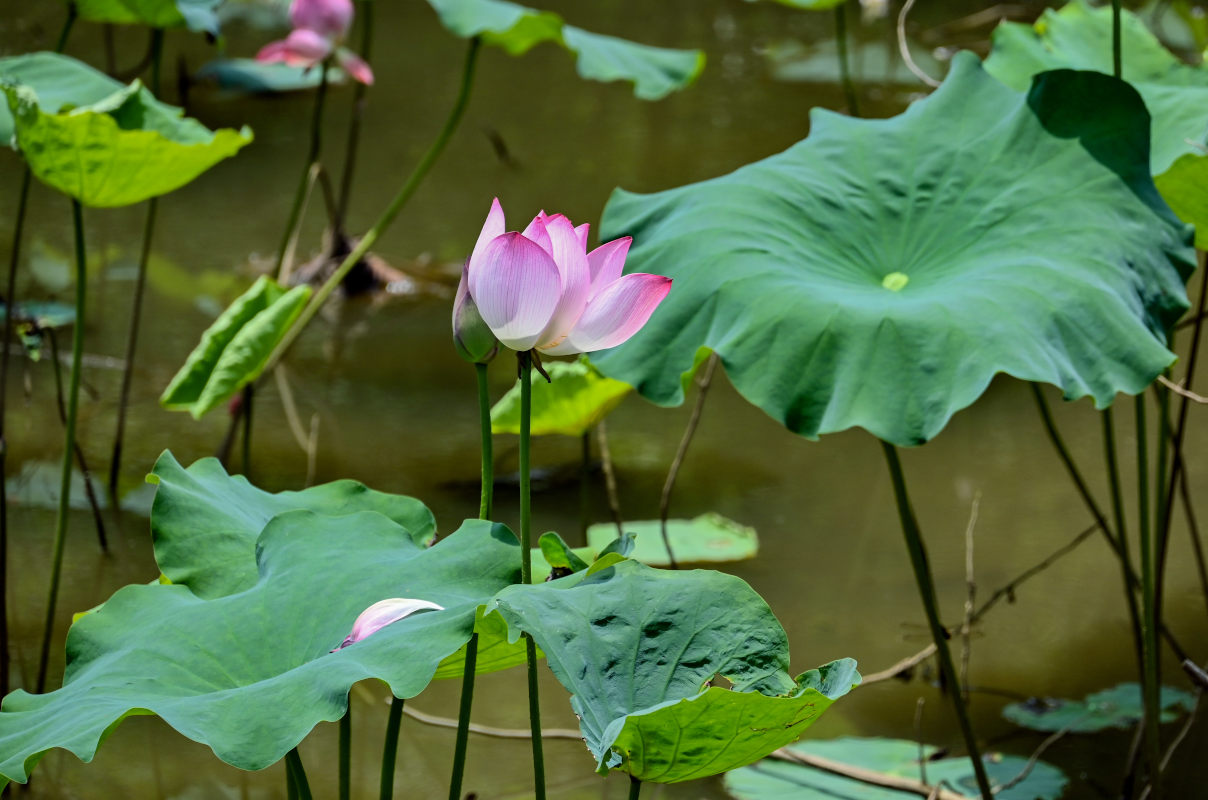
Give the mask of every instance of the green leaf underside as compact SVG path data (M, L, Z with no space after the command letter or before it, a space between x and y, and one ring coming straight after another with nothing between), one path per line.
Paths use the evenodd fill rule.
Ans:
M1133 727L1145 715L1140 685L1133 683L1124 683L1115 687L1088 695L1081 701L1047 698L1009 704L1003 708L1003 716L1015 724L1037 731L1052 732L1064 730L1074 733L1091 733L1111 728L1122 729ZM1195 698L1191 693L1172 687L1162 687L1160 697L1160 721L1164 723L1173 721L1194 708Z
M219 89L241 92L258 93L278 93L313 89L318 86L321 76L321 69L292 66L282 63L263 63L250 58L223 58L211 61L199 68L193 77L198 80L212 81ZM346 74L336 66L330 66L327 72L327 83L342 83L346 81Z
M46 113L54 113L66 105L85 106L99 101L123 89L125 85L80 61L65 55L48 52L37 52L0 59L0 80L6 80L29 86L35 91L38 104ZM8 145L14 135L14 121L7 103L0 103L0 144Z
M1133 84L1144 100L1152 119L1151 171L1155 176L1167 170L1181 154L1202 152L1187 142L1204 144L1208 139L1208 68L1188 65L1165 48L1137 15L1126 10L1122 12L1123 78ZM1046 9L1034 25L1003 21L992 34L992 50L984 65L990 74L1019 91L1027 88L1035 75L1043 71L1066 68L1096 71L1112 75L1112 11L1108 4L1095 9L1083 0L1074 0L1058 10Z
M259 376L272 352L301 312L311 294L309 286L297 286L287 291L263 275L226 309L203 334L199 342L161 396L160 404L172 410L188 410L196 419L233 397L241 388Z
M231 156L252 140L250 129L211 131L195 120L184 117L181 109L161 103L137 81L94 103L52 112L42 107L34 87L8 82L2 84L12 116L17 143L32 172L43 182L91 207L110 207L130 205L180 188L220 161Z
M668 520L668 536L677 563L721 563L745 560L755 557L758 551L758 538L755 529L740 524L710 511L690 520ZM662 537L660 520L625 521L624 530L636 534L635 548L631 555L633 559L652 566L666 566L671 563ZM615 538L616 526L612 523L598 523L587 528L588 546L600 550Z
M1181 219L1196 226L1196 246L1200 249L1208 249L1208 192L1204 191L1208 183L1208 157L1193 153L1189 153L1179 157L1165 172L1155 177L1155 184L1164 199Z
M916 445L935 437L955 412L975 402L997 372L1058 385L1068 400L1090 395L1101 408L1119 392L1139 393L1175 358L1164 345L1164 331L1188 308L1183 283L1194 267L1187 231L1158 197L1148 172L1148 122L1141 100L1128 85L1092 71L1045 73L1025 96L987 76L973 54L960 53L942 87L891 120L858 120L815 109L809 137L786 151L719 178L651 195L615 192L604 211L601 238L635 237L626 270L665 274L677 282L648 324L623 346L592 355L602 373L633 385L652 402L673 406L684 399L683 381L703 349L715 350L739 393L790 429L809 438L858 426L895 445ZM882 284L892 272L908 278L896 292Z
M635 97L646 100L657 100L692 83L704 68L704 53L697 50L679 50L649 46L614 37L591 33L565 24L560 16L552 12L535 10L503 0L428 0L444 27L454 35L464 38L481 36L485 42L502 48L511 55L522 55L538 44L551 41L576 55L577 72L585 79L605 82L624 80L633 84Z
M122 24L139 24L157 28L165 28L187 26L190 30L207 32L216 36L220 29L215 11L224 0L74 0L80 18L94 22Z
M589 431L612 411L633 389L629 385L603 376L584 358L574 362L550 362L545 367L552 381L547 383L539 374L532 384L531 434L536 435L553 435L581 436ZM491 409L492 433L519 434L520 425L520 385L518 381Z
M908 800L919 795L872 785L785 760L767 759L726 774L725 791L738 800ZM919 744L913 741L875 738L847 737L833 740L813 740L790 745L790 749L805 755L817 757L897 777L920 780L922 771L919 761ZM943 785L971 798L978 795L977 786L970 759L962 757L935 759L937 748L924 745L925 768L928 785ZM1000 800L1055 800L1062 795L1068 781L1058 769L1044 762L1037 762L1025 779L995 795ZM996 788L1013 780L1025 767L1028 759L989 753L984 760L992 786Z
M839 661L794 680L788 673L788 638L764 601L741 579L715 572L656 570L629 559L591 574L580 574L541 585L505 589L493 601L516 640L522 631L530 633L546 655L548 665L568 691L583 734L601 772L617 767L643 781L676 782L710 775L745 764L795 739L826 707L860 680L851 660ZM703 686L718 673L731 680L734 690ZM756 718L774 723L752 727Z
M245 591L214 599L198 598L186 586L156 584L124 587L95 612L83 616L67 635L68 666L63 689L40 696L17 691L5 698L0 719L0 776L24 782L29 768L50 748L65 748L87 762L111 727L129 713L155 713L184 735L209 746L221 760L243 769L261 769L280 759L320 721L335 721L345 713L350 686L369 677L385 681L397 697L413 697L426 686L440 661L468 641L477 608L519 576L519 552L514 535L502 526L475 519L429 549L416 545L408 531L378 513L364 512L346 517L323 517L308 511L290 511L273 518L257 541L259 579ZM421 612L387 626L363 641L332 654L366 606L388 597L418 598L441 604L445 610Z
M256 542L266 524L279 513L303 509L325 517L342 517L361 512L377 512L407 531L413 544L426 547L434 538L436 525L432 512L416 498L377 492L353 480L341 480L297 491L267 492L252 485L242 476L229 476L216 458L205 458L184 469L170 452L164 452L157 461L148 480L158 485L151 510L151 529L157 562L162 573L175 584L184 585L202 599L212 599L251 589L259 578L255 555Z

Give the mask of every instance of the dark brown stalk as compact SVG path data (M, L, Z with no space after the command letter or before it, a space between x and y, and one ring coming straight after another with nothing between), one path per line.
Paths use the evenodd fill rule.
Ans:
M671 497L678 475L700 420L708 391L711 385L714 373L719 358L714 351L707 359L702 376L697 380L698 394L685 431L677 449L661 494L659 512L661 534L668 556L670 569L677 569L678 565L672 549L667 526Z

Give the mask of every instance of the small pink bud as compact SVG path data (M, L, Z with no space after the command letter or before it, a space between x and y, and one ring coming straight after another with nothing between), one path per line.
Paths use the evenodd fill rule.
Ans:
M354 623L350 634L331 652L335 652L365 639L382 628L417 612L428 610L443 610L443 606L423 600L403 598L390 598L373 604L360 614Z

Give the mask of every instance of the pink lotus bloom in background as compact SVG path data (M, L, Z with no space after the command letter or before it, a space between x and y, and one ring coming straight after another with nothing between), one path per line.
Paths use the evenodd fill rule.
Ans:
M356 80L367 85L373 83L373 72L365 61L341 45L352 23L353 13L352 0L293 0L290 10L293 29L284 40L274 41L262 48L255 58L262 62L283 62L291 66L313 67L333 55L340 67Z
M331 652L335 652L365 639L382 628L417 612L427 610L445 610L440 605L422 600L403 598L390 598L373 604L360 614L354 623L351 633Z
M672 280L663 276L640 273L621 276L632 238L614 239L587 253L588 224L576 226L563 215L539 213L522 233L505 232L504 212L495 198L462 278L464 288L472 299L482 319L503 345L520 352L536 349L546 355L566 355L606 349L624 343L643 326L670 289Z

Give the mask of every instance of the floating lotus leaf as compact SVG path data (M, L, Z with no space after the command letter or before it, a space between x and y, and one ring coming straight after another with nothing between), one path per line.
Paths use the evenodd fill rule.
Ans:
M1122 11L1122 76L1138 90L1152 117L1151 172L1155 175L1165 172L1181 154L1200 152L1194 145L1208 143L1208 67L1188 65L1166 49L1135 13ZM1034 25L1004 22L993 31L991 52L984 65L990 74L1018 90L1027 89L1036 73L1064 68L1113 73L1112 38L1112 12L1109 4L1096 8L1082 0L1074 0L1058 10L1046 9Z
M267 492L252 485L242 476L230 476L216 458L201 459L184 469L170 451L162 453L147 480L158 486L150 513L156 560L162 573L174 583L185 585L194 593L208 600L252 588L259 578L254 548L263 528L274 516L287 511L304 509L324 517L342 517L358 512L375 511L407 530L416 546L429 546L435 537L436 523L431 511L416 498L377 492L353 480L341 480L297 491Z
M920 795L880 787L786 760L767 759L727 774L724 787L731 796L740 800L909 800ZM923 768L919 762L919 744L913 741L889 739L845 737L840 739L808 741L790 745L790 749L805 756L812 756L894 777L920 781ZM1018 777L1027 765L1027 758L988 753L984 758L986 770L998 800L1055 800L1062 796L1068 781L1058 769L1044 762L1037 762L1025 778L1007 788L997 789ZM925 771L928 785L941 785L969 797L976 797L979 789L968 757L935 758L938 748L924 745Z
M814 109L810 136L787 151L715 179L647 196L615 191L604 212L602 237L634 236L627 268L671 276L676 286L645 327L623 346L592 356L602 373L633 385L647 398L664 406L682 402L687 379L704 349L718 352L730 380L742 395L794 431L808 437L859 426L896 445L917 445L935 436L955 412L975 402L997 373L1058 385L1068 400L1090 395L1101 408L1120 392L1139 393L1175 358L1165 345L1165 332L1188 307L1183 284L1193 267L1188 231L1158 197L1148 171L1148 118L1140 98L1129 85L1098 73L1063 70L1042 74L1025 96L988 76L972 54L960 53L941 88L888 120L860 120Z
M755 529L740 524L710 511L690 520L673 519L667 522L668 536L676 562L680 564L734 562L752 558L758 553L758 538ZM663 539L660 520L624 521L624 530L636 534L635 548L631 555L633 559L652 566L668 566L670 561ZM615 537L616 526L612 523L597 523L587 529L587 540L590 547L602 548Z
M123 84L82 62L65 55L48 52L37 52L0 59L0 79L30 86L35 92L39 106L47 113L54 113L65 106L86 106L97 102L124 88ZM0 103L0 143L8 144L14 137L14 122L7 103Z
M220 89L252 93L278 93L313 89L317 87L321 79L322 71L318 69L289 65L278 62L260 62L250 58L223 58L211 61L199 68L193 77L199 81L210 81ZM330 66L327 71L326 79L329 84L342 83L347 80L346 74L336 66Z
M854 662L847 658L793 679L788 673L788 637L764 601L742 580L713 571L659 571L629 559L595 572L590 571L544 584L511 587L499 593L493 604L506 621L514 640L527 631L546 655L551 670L568 691L583 734L601 773L616 767L641 780L668 783L709 776L753 761L796 739L834 701L860 681ZM734 688L702 687L719 674L730 680Z
M53 111L46 107L34 87L3 78L0 82L14 121L16 142L34 175L45 183L88 206L107 207L130 205L180 188L223 159L231 156L252 140L250 129L211 131L194 119L183 117L183 110L160 102L138 81L86 106L66 104Z
M536 435L558 434L572 436L580 436L588 432L614 409L634 389L630 385L605 377L585 358L572 362L552 362L545 365L551 382L538 375L532 384L531 434ZM492 432L518 434L520 429L520 385L518 381L491 409Z
M1056 698L1032 698L1023 702L1009 704L1003 708L1003 716L1018 725L1037 731L1052 732L1063 730L1076 733L1091 733L1111 728L1122 729L1134 727L1144 717L1144 705L1140 686L1135 683L1123 683L1113 688L1090 694L1081 701ZM1196 699L1191 693L1171 687L1160 687L1160 723L1173 721L1194 708Z
M691 84L703 70L705 58L701 51L668 49L639 44L622 39L588 32L565 24L560 16L552 12L535 10L503 0L428 0L447 30L462 38L481 36L486 43L501 47L511 55L521 55L540 43L552 42L575 54L578 73L583 78L604 82L623 80L631 82L639 99L656 100Z
M160 397L161 406L174 410L188 410L196 419L231 398L244 386L258 378L273 351L301 312L311 294L311 289L304 284L287 290L263 275L226 309L203 334L200 341Z
M215 11L224 0L72 0L76 7L76 11L81 18L95 22L122 24L139 24L157 28L165 28L186 26L191 30L204 32L217 36L220 29Z
M428 684L439 662L469 640L477 608L519 576L519 552L514 535L501 525L473 520L429 549L416 545L410 532L379 514L363 512L344 517L324 517L308 511L290 511L273 518L257 540L258 580L253 587L226 597L204 600L180 585L129 585L71 627L67 641L68 664L63 688L41 696L17 691L5 698L0 715L0 782L25 781L32 766L49 748L67 749L88 762L112 727L128 714L156 714L185 736L209 746L219 758L241 769L261 769L280 759L319 722L337 720L345 713L350 686L369 677L385 681L397 697L412 698ZM445 610L420 612L391 624L361 642L333 653L364 608L388 597L406 597L436 602Z
M69 327L74 324L76 318L75 307L53 301L30 301L17 304L14 316L14 329L31 361L41 360L44 334L48 329ZM0 319L7 314L7 306L0 300Z

